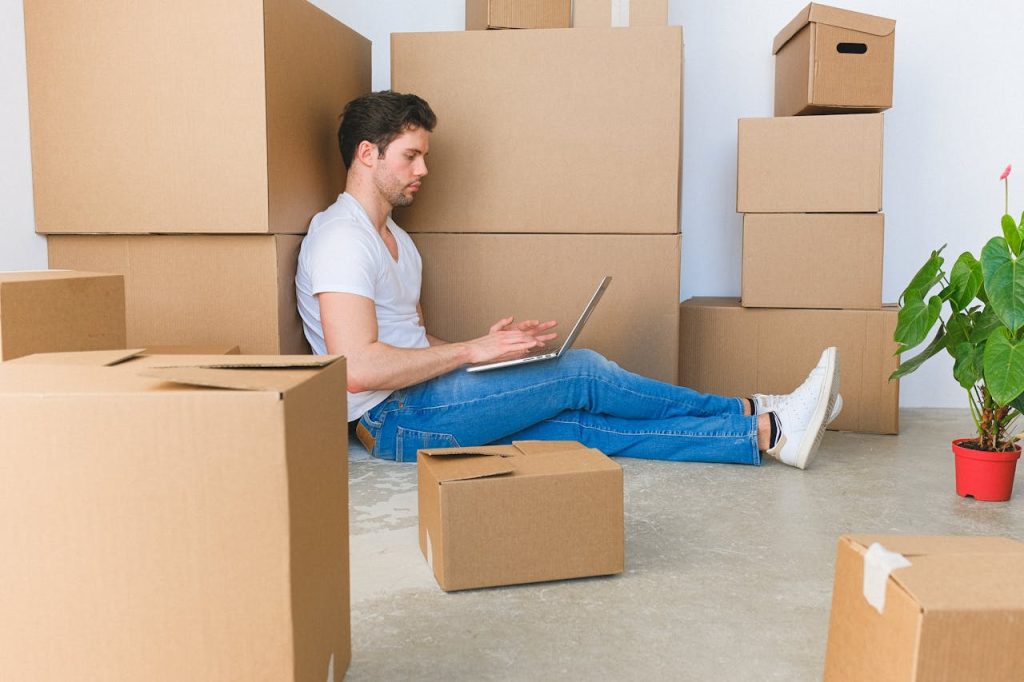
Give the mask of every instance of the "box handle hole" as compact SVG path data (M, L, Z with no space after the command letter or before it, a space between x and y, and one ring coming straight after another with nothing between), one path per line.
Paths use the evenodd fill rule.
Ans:
M867 45L864 43L854 43L842 42L837 44L837 52L843 54L865 54L867 51Z

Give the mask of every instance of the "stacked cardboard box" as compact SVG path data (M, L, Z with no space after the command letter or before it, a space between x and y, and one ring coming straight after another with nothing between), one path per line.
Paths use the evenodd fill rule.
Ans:
M392 88L417 94L429 102L440 120L431 140L430 173L414 205L395 213L398 224L410 233L424 257L423 309L428 328L443 338L460 339L482 335L494 321L509 314L521 319L558 319L565 334L604 275L614 280L576 345L595 349L629 370L669 382L677 375L679 276L679 190L680 186L683 46L681 27L655 26L612 28L610 9L604 27L402 34L392 35ZM635 154L636 131L658 142L659 154Z
M226 7L215 3L81 3L68 1L26 0L25 12L36 229L48 235L50 267L93 270L123 274L127 293L128 344L240 344L243 353L308 353L295 305L294 282L295 254L311 217L338 196L344 183L335 140L338 116L347 101L370 90L370 42L304 0L249 0Z
M741 119L738 124L737 211L744 214L741 303L697 298L683 304L681 383L717 393L787 393L798 385L824 346L839 346L844 411L831 428L884 433L898 432L898 385L886 381L898 362L892 337L898 309L882 305L883 217L882 208L883 113L892 103L894 21L812 3L776 36L774 48L776 56L775 118ZM725 334L740 335L723 344Z

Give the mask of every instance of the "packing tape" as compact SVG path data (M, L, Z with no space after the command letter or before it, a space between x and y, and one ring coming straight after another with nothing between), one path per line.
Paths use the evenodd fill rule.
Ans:
M426 540L427 558L428 565L433 573L433 565L432 546L430 532L428 528L426 531Z
M911 562L901 554L887 550L880 544L876 542L870 545L864 556L863 594L868 603L876 609L880 614L884 612L887 581L893 570L910 566Z
M630 0L611 0L611 27L628 27L630 24Z

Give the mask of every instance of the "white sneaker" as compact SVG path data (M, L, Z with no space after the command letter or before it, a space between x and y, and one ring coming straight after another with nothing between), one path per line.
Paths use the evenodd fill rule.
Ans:
M752 394L752 398L754 402L755 410L755 416L761 414L775 411L785 399L789 398L790 394ZM835 403L827 419L826 424L831 424L838 416L841 412L843 407L843 400L841 394L837 394ZM812 376L819 371L820 365L810 372Z
M839 378L838 350L834 347L829 347L823 352L818 364L801 386L778 403L773 411L778 419L781 432L775 447L769 449L766 453L789 465L802 469L806 468L813 459L825 429L827 416L832 413L838 396Z

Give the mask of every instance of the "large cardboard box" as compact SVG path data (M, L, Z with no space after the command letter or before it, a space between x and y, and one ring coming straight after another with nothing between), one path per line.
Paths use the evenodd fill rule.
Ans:
M243 0L227 3L187 0L172 3L53 0L25 0L25 21L36 228L39 233L164 233L187 232L236 233L304 233L312 216L335 199L345 178L336 141L339 114L349 100L370 91L370 42L304 0Z
M879 212L882 208L883 114L852 114L846 115L757 118L740 119L738 125L737 188L737 211L743 213L838 213Z
M465 0L466 30L499 29L563 28L572 27L572 4L571 0Z
M683 47L681 27L617 29L420 33L392 35L392 84L395 90L418 93L432 105L439 122L432 136L428 175L414 205L396 212L396 221L409 232L623 233L677 233L679 229ZM638 134L655 145L657 153L637 153Z
M824 678L827 682L896 681L958 682L962 680L1013 682L1021 680L1024 663L1024 544L1007 538L967 536L848 535L839 539ZM909 565L886 572L869 547L876 543L908 560Z
M773 49L775 56L775 103L774 112L776 116L832 112L881 111L892 107L895 24L894 20L812 3L805 8L774 38Z
M575 442L523 441L512 445L422 450L418 454L418 487L419 539L421 549L441 588L447 591L621 573L624 566L623 487L622 467L602 453Z
M341 680L350 658L346 396L344 360L336 358L231 356L129 356L113 367L6 363L0 366L0 448L5 475L0 476L0 611L9 616L0 620L0 680L81 680Z
M816 364L823 349L829 346L838 347L840 368L840 392L843 397L843 410L829 428L837 430L887 434L898 433L899 383L887 379L899 364L893 337L898 315L898 306L886 306L877 310L831 310L744 308L737 299L697 297L683 302L680 307L680 362L679 383L704 392L745 396L755 392L781 394L793 391Z
M878 214L745 214L743 224L742 285L741 299L743 305L749 307L879 309L882 304L882 282L884 215Z
M301 236L288 235L50 235L48 241L50 267L97 269L124 275L127 298L127 344L133 347L172 345L238 345L243 353L272 354L309 354L297 309L294 282Z
M590 27L665 26L668 22L668 0L573 0L573 27Z
M35 353L66 351L80 351L125 348L126 344L125 315L125 281L121 275L92 272L51 270L45 271L0 272L0 362Z
M671 384L677 376L680 248L680 236L437 234L418 234L413 237L423 259L423 287L421 299L428 332L446 340L459 341L483 336L494 322L509 315L523 319L558 320L559 343L570 330L604 275L614 278L573 347L595 349L627 370Z

